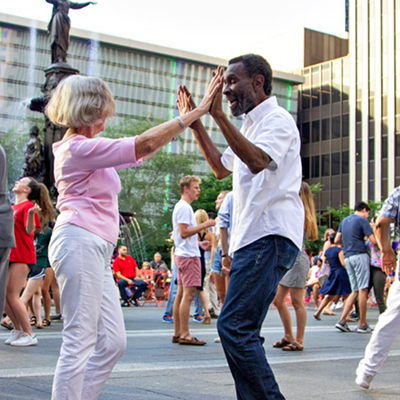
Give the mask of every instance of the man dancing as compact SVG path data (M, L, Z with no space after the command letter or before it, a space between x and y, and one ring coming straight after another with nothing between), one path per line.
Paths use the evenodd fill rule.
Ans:
M225 86L214 98L210 111L228 143L228 149L222 154L211 140L201 122L197 120L190 125L202 153L218 179L226 178L233 171L233 222L229 253L234 255L231 266L229 285L224 305L218 320L218 330L228 363L235 381L238 399L283 399L273 373L267 361L263 346L264 339L260 336L261 328L270 304L275 296L278 283L285 273L292 268L302 244L304 224L304 209L299 196L302 174L300 155L300 138L295 122L290 114L278 105L275 97L271 96L272 84L272 70L267 61L260 56L250 54L231 59L225 75ZM245 123L240 131L231 123L222 108L222 93L227 97L232 115L237 117L245 113ZM195 106L187 89L181 86L178 95L178 104L181 114L189 111ZM224 76L224 69L220 66L215 73ZM229 258L229 254L222 254L223 258Z

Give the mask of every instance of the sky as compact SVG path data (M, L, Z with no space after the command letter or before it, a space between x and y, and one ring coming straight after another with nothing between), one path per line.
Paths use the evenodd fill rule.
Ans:
M73 27L192 52L225 59L252 52L263 55L275 69L289 72L301 68L303 27L347 38L345 30L345 0L203 0L199 1L187 0L98 0L98 4L79 10L69 10ZM0 12L49 22L53 6L44 0L0 0Z

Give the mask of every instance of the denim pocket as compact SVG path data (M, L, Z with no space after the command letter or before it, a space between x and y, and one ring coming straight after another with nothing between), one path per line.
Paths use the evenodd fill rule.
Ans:
M293 244L293 242L286 238L279 236L275 236L276 256L276 262L275 266L279 269L286 273L288 271L292 268L296 260L299 253L299 249Z

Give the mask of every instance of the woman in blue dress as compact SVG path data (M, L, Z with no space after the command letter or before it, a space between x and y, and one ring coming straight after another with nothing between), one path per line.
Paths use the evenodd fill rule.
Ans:
M339 246L334 243L335 239L336 233L330 235L331 246L325 251L324 258L324 262L329 264L331 271L328 278L319 291L319 293L325 295L325 296L313 317L320 321L320 315L328 303L336 297L342 296L346 297L352 292L347 272L345 268L344 255L342 247Z

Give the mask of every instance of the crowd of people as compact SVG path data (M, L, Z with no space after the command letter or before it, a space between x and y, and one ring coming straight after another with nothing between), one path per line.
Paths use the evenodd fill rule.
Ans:
M305 246L305 240L318 241L318 229L311 189L302 179L299 132L291 115L278 105L272 93L272 70L267 61L260 56L250 54L230 60L227 70L218 66L201 103L197 107L188 88L179 86L177 103L180 115L133 138L109 139L94 136L104 130L106 119L114 114L114 98L106 84L99 78L72 76L62 81L55 90L46 108L46 114L52 123L68 128L64 138L53 145L55 182L58 192L57 215L45 186L29 176L22 178L14 184L15 201L12 206L7 190L5 153L0 146L0 310L6 314L0 325L10 329L10 337L4 342L11 346L30 346L39 344L33 328L41 329L62 318L63 338L53 383L53 399L96 399L114 366L125 350L126 336L114 334L125 330L122 307L139 306L142 299L156 287L170 288L163 321L175 325L171 343L186 346L205 346L205 341L192 336L189 326L192 301L196 305L193 321L210 325L212 317L217 319L218 337L214 340L222 345L240 399L284 399L265 354L261 328L270 307L276 306L282 321L285 336L272 345L285 351L304 351L307 316L306 306L312 297L317 321L343 307L342 313L335 327L342 332L372 333L370 342L356 372L356 383L367 389L383 363L400 328L399 298L400 284L394 273L396 258L389 235L389 225L394 222L400 233L400 188L396 189L385 202L381 214L368 221L370 209L367 203L358 201L352 214L341 222L337 230L327 229L320 254L314 255ZM215 200L218 216L210 216L206 210L193 210L192 203L199 198L201 179L191 174L180 179L181 198L175 205L172 217L171 269L157 252L153 260L138 266L123 242L118 247L118 194L121 189L117 169L138 167L186 129L190 128L202 154L219 180L233 174L233 191L222 191ZM225 136L228 148L221 154L199 118L209 113ZM381 315L374 331L367 322L367 305L372 288ZM245 115L243 128L239 131L230 121L222 107L223 94L234 117ZM288 305L294 306L297 329L294 335ZM49 315L53 300L57 314ZM356 321L354 330L348 325Z

